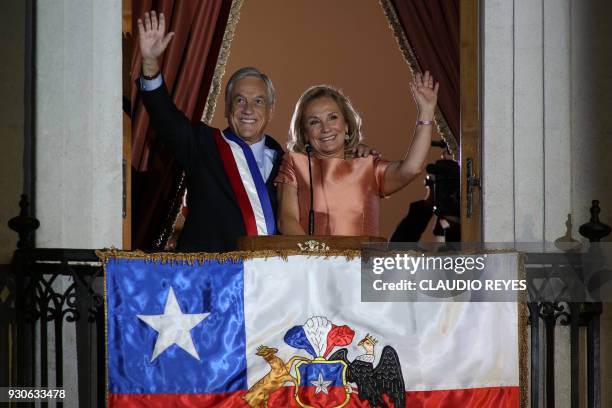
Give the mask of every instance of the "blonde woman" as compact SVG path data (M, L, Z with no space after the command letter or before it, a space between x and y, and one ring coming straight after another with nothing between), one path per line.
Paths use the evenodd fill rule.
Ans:
M278 189L279 206L278 227L281 234L302 235L307 232L310 206L310 180L306 147L311 149L313 200L315 235L379 235L379 209L380 199L389 195L410 183L423 169L430 145L439 85L428 72L423 75L417 74L410 87L418 109L418 119L411 144L402 160L390 162L375 156L354 158L351 152L361 141L361 119L346 96L333 87L323 85L312 87L305 91L297 102L291 123L288 146L290 152L285 155L275 183Z

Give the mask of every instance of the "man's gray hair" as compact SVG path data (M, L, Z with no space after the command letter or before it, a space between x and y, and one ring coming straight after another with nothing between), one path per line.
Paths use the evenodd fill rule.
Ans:
M271 106L275 105L276 95L274 87L269 77L256 68L252 67L243 67L234 72L234 73L230 78L225 89L225 104L228 111L230 110L232 101L231 97L235 83L246 77L252 76L261 79L265 83L267 90L267 103Z

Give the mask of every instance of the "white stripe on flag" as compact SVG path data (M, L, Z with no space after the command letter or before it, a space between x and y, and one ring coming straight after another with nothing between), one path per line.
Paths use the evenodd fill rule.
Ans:
M256 187L245 156L241 146L230 140L221 132L223 137L230 147L235 160L241 178L250 203L254 213L258 234L259 235L268 235L266 221Z
M324 316L337 325L349 325L355 332L355 336L348 348L350 361L364 352L357 344L368 332L378 339L375 366L385 345L391 345L398 353L407 390L442 390L519 385L518 336L518 308L516 303L434 303L430 302L408 303L361 303L360 282L361 267L359 259L348 260L344 257L320 257L290 256L287 261L277 258L244 260L245 318L248 386L251 386L269 371L269 365L255 353L258 346L263 345L279 349L277 356L286 361L296 355L310 357L306 352L287 345L283 340L286 331L294 326L304 324L309 317ZM502 264L517 266L515 254L489 254L488 256L515 257L515 261Z

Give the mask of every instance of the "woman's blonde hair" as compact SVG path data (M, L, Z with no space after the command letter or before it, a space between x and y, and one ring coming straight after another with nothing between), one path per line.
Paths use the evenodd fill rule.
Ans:
M333 87L326 85L318 85L308 88L300 97L297 103L290 123L289 136L287 147L289 151L303 153L307 152L305 147L308 142L305 129L304 116L305 110L309 103L316 99L323 97L330 97L337 103L348 126L348 133L349 137L345 144L345 152L349 152L359 144L363 138L361 126L362 120L360 116L352 105L348 98L339 90Z

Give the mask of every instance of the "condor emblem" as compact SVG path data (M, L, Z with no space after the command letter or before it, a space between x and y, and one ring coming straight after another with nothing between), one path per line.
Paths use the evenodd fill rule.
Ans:
M243 398L252 408L266 406L270 394L279 389L287 383L294 383L294 399L298 405L305 408L340 408L346 406L353 397L374 406L387 407L389 401L396 407L405 407L404 383L399 358L395 350L389 346L384 346L376 367L374 364L377 359L375 348L378 342L372 335L366 333L357 345L363 352L349 362L347 347L334 351L338 347L349 346L354 339L355 331L347 325L338 326L323 316L316 316L309 319L302 325L295 326L288 330L284 337L285 343L297 349L305 350L313 359L295 356L286 363L275 355L278 350L265 346L260 346L257 353L271 365L271 371L250 388Z

